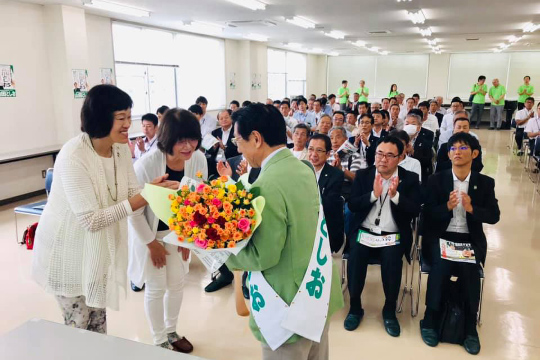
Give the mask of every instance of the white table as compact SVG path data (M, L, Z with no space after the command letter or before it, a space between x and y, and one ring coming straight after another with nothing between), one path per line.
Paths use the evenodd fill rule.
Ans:
M0 359L5 360L116 360L122 359L135 360L203 360L205 359L164 349L158 347L115 337L87 331L43 320L33 319L0 337Z

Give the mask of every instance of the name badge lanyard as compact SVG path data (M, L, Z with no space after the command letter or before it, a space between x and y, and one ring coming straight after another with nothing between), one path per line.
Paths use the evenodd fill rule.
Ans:
M382 212L383 207L386 201L388 196L388 192L387 192L384 198L384 200L381 200L382 196L382 194L379 198L380 208L377 217L375 221L375 225L378 226L380 225L380 220Z

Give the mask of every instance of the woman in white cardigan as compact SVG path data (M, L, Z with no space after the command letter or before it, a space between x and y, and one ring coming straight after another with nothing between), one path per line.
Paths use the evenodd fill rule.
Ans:
M156 217L150 207L134 212L129 218L129 238L130 250L128 274L134 285L140 288L145 284L144 307L155 345L175 351L188 353L193 350L192 344L184 337L177 334L176 329L183 296L184 279L188 269L189 250L184 248L169 244L163 244L162 239L171 232L169 226ZM201 131L199 123L195 116L188 111L180 109L170 109L165 114L159 128L157 148L152 150L135 163L135 172L140 185L144 185L149 180L167 173L170 180L181 182L183 176L197 180L196 173L201 172L205 180L208 174L206 157L201 151L197 151L201 143Z
M89 90L81 111L81 129L83 133L70 140L62 148L54 165L54 180L49 198L40 220L35 242L32 273L35 280L48 292L55 296L62 310L66 325L106 334L106 306L117 311L119 300L119 288L126 286L127 252L127 216L147 203L139 193L139 185L134 173L128 142L128 130L131 124L131 113L132 101L128 94L112 85L99 85ZM179 183L166 180L167 176L159 176L152 182L156 185L177 188Z

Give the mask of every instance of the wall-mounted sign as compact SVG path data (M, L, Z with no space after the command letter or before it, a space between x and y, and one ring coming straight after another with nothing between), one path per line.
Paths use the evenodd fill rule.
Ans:
M13 65L4 65L0 64L0 97L16 97L15 83L13 78L14 70Z

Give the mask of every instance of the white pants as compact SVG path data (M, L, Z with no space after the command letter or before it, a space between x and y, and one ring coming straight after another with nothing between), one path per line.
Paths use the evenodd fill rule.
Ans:
M151 328L154 344L158 345L168 341L167 334L176 331L179 313L183 297L184 279L186 274L187 264L184 264L181 255L178 251L178 247L170 244L164 244L165 248L170 254L166 258L166 266L159 269L153 265L149 258L146 270L146 286L144 298L144 306L146 315Z

